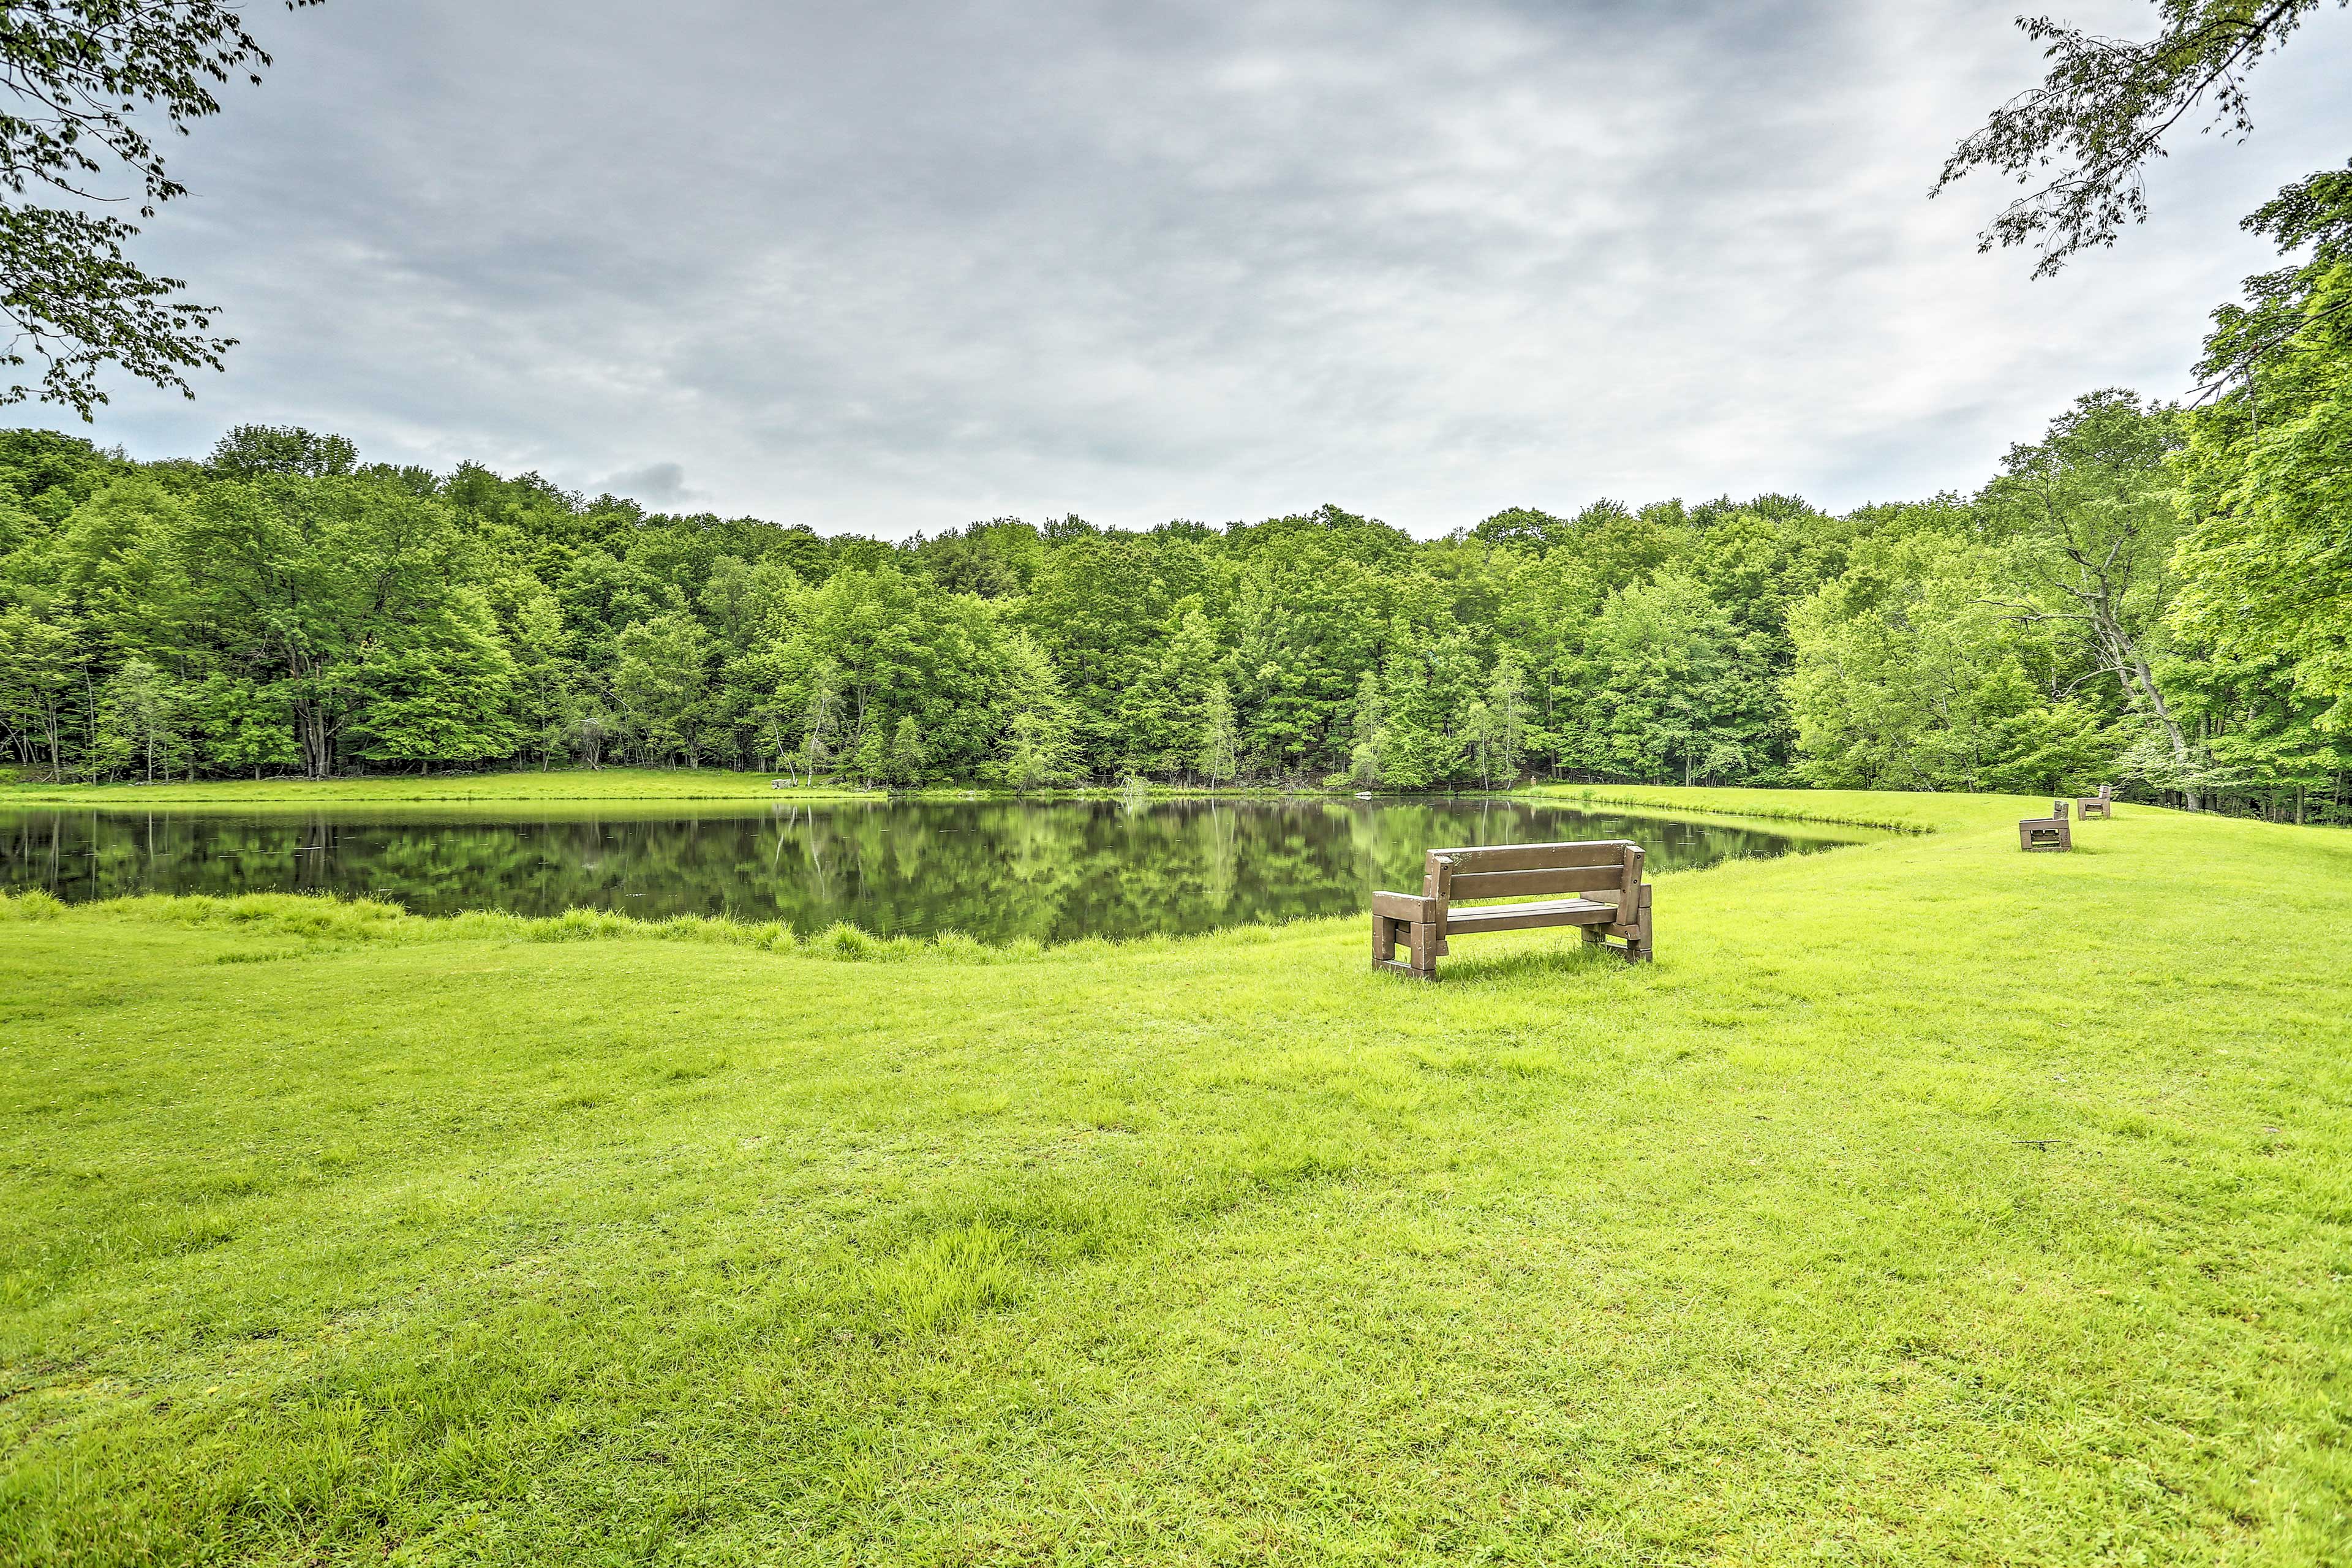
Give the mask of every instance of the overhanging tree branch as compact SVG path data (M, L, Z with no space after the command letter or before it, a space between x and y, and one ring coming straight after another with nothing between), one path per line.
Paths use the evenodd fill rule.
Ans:
M2122 227L2147 217L2144 168L2165 154L2164 141L2199 110L2210 110L2207 130L2221 128L2242 138L2253 129L2244 76L2326 0L2157 0L2164 25L2157 37L2144 44L2091 35L2045 16L2017 19L2019 28L2043 47L2050 68L2042 84L2010 100L1950 154L1929 195L1936 195L1975 171L1990 168L2025 184L2055 171L2001 211L1979 237L1979 248L2039 244L2035 277L2051 276L2083 248L2112 245Z
M83 211L86 205L136 202L142 219L187 190L171 176L152 139L131 118L144 110L179 134L221 109L212 90L240 74L256 84L271 59L235 12L215 0L0 0L0 101L13 106L0 110L0 312L16 330L0 355L0 368L42 367L37 381L0 389L0 405L33 397L73 407L86 421L106 398L97 375L109 363L152 384L193 396L186 371L219 367L235 340L210 334L215 308L185 300L181 279L149 274L128 258L123 245L141 232L131 221ZM70 198L71 206L26 199L37 192ZM289 11L323 0L282 0Z

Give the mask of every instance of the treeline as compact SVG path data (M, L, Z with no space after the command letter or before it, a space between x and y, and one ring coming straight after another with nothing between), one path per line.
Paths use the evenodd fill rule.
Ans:
M0 434L0 742L23 772L85 780L585 763L723 764L887 783L1269 782L1400 790L1501 785L1522 778L2063 792L2113 780L2189 804L2320 821L2352 816L2352 320L2343 268L2306 275L2227 395L2192 414L2110 391L2084 397L1972 493L1830 515L1789 496L1505 512L1433 542L1334 508L1250 524L1106 531L1080 520L994 521L896 544L740 519L665 515L467 465L448 474L361 464L350 442L298 430L238 428L203 460L140 463L46 431Z

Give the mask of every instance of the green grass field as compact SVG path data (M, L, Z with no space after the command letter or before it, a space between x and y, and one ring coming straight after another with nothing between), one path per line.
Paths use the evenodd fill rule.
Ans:
M368 906L144 900L79 910L18 899L0 921L0 1110L7 1129L0 1250L0 1563L2323 1563L2352 1558L2352 837L2124 806L2064 858L2016 852L2017 800L1619 790L1646 804L1823 814L1937 831L1663 879L1657 965L1628 971L1546 932L1460 942L1433 986L1369 973L1367 921L1326 921L1183 941L992 951L605 919L421 921Z
M772 799L788 794L772 787L777 775L718 769L611 767L473 774L397 775L330 779L210 780L194 783L71 784L24 782L0 784L0 805L63 804L142 806L202 804L234 805L295 803L316 805L357 805L400 802L597 802ZM854 790L824 788L789 791L795 798L821 798L856 794Z

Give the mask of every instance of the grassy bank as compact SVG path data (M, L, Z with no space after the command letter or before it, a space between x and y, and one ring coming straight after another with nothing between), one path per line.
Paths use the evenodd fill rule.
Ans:
M692 925L426 920L298 900L8 905L0 931L0 1111L10 1131L0 1238L0 1562L869 1562L2322 1563L2352 1552L2344 1395L2352 1365L2352 836L2123 807L2065 858L2016 853L2017 801L1856 795L1853 818L1938 830L1819 856L1730 864L1661 884L1657 966L1596 963L1542 932L1461 942L1435 987L1370 975L1361 921L1045 952L780 940ZM1797 813L1822 798L1670 791L1641 804Z
M1530 789L1530 795L1577 806L1665 809L1679 813L1735 816L1789 823L1840 825L1920 834L2012 825L2021 816L2048 816L2049 798L1838 790L1753 790L1720 787L1682 787L1626 784L1552 784Z
M397 802L593 802L725 800L855 796L860 791L829 788L781 792L772 786L777 775L718 769L667 769L613 767L597 770L522 771L483 774L394 775L328 779L212 780L189 783L73 784L20 782L0 786L0 804L69 804L131 806L254 804L359 805Z

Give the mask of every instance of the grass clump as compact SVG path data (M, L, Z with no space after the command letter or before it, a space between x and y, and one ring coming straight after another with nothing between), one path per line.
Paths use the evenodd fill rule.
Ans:
M63 900L42 888L15 893L0 890L0 919L30 921L53 919L63 913L67 907Z
M1020 1276L1007 1255L1003 1236L976 1220L971 1225L929 1237L864 1272L864 1286L880 1308L887 1331L915 1337L954 1326L977 1311L1014 1305L1021 1297Z
M10 899L1 938L0 1563L1117 1562L2330 1563L2352 1549L2340 1390L2352 1381L2352 837L2124 807L2063 857L2016 852L2018 803L1907 796L1848 803L1937 833L1662 879L1657 965L1628 969L1541 931L1461 942L1431 986L1370 973L1361 919L1012 956L970 944L605 916L421 921L379 906L155 899L63 910Z

